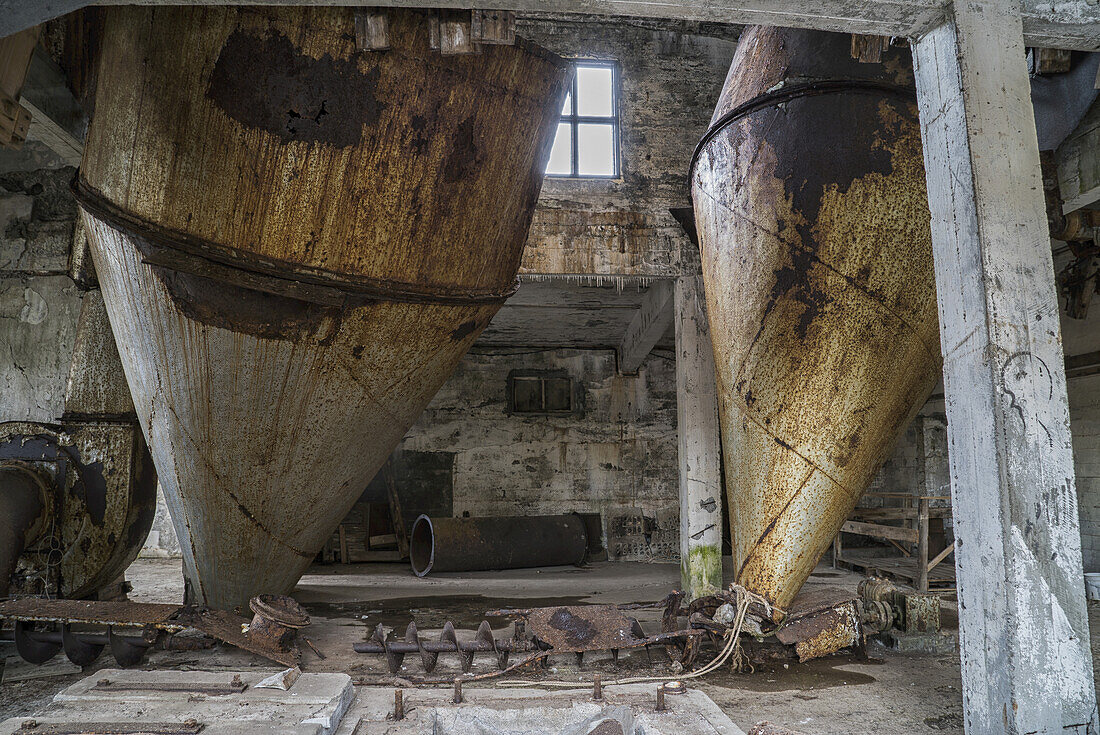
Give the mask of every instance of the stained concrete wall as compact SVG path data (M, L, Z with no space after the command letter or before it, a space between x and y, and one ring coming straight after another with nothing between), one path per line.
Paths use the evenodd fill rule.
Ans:
M64 406L65 387L80 309L82 293L68 275L70 250L77 207L67 189L75 170L68 168L26 172L4 171L0 161L0 236L0 421L26 420L48 422L60 419Z
M609 556L616 559L676 558L678 553L678 474L676 420L675 365L671 360L650 355L634 377L617 375L614 352L591 350L548 350L506 354L469 354L403 440L399 451L453 454L452 509L453 515L492 516L600 512ZM512 370L561 371L575 381L576 410L571 415L527 415L508 412L507 379Z
M516 32L563 56L616 60L620 67L621 178L576 180L549 178L544 183L522 263L522 272L674 276L697 268L697 252L667 209L690 206L688 168L694 147L707 128L736 47L737 28L712 24L600 19L589 16L583 21L556 16L518 18Z

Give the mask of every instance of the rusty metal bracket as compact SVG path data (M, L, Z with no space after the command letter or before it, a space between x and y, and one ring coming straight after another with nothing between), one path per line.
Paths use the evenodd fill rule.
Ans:
M100 691L140 691L183 692L218 696L242 693L247 687L238 676L228 683L222 684L202 684L190 682L169 682L155 681L141 682L137 681L113 682L106 678L98 680L93 689Z
M139 723L129 722L60 723L39 723L35 720L31 719L23 722L14 735L196 735L204 729L205 725L194 720L188 720L182 723L158 722Z

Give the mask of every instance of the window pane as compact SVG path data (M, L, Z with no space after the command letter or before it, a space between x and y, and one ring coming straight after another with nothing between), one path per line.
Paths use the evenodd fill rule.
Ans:
M571 93L568 93L565 99L562 111L562 116L567 116L572 115L572 97Z
M572 388L571 379L567 378L548 378L544 380L545 402L545 411L567 411L571 410L571 400Z
M513 382L513 407L516 412L539 412L543 410L542 389L542 380L538 378L517 378Z
M578 66L576 71L577 75L578 105L578 114L582 116L602 116L609 117L613 115L612 100L613 69L609 67L590 67Z
M567 175L572 174L572 137L569 123L559 123L554 143L546 170L546 174Z
M578 175L599 176L611 176L616 174L614 167L614 137L613 126L609 124L579 124L578 129Z

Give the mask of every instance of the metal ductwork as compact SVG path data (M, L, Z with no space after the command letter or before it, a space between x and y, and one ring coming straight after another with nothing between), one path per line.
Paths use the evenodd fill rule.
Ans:
M718 381L727 491L737 581L782 609L792 600L939 378L942 368L925 178L909 50L889 47L878 63L860 63L851 56L849 35L753 26L742 35L711 126L692 159L691 181Z
M123 366L183 548L190 598L221 609L242 605L258 593L287 593L455 365L511 292L568 82L569 67L555 55L526 42L481 47L478 54L445 57L431 47L429 13L387 9L389 51L358 49L352 8L118 7L107 9L94 112L76 190Z

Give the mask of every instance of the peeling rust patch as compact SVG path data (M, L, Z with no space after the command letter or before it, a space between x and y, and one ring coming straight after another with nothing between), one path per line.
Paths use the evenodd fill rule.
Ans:
M275 32L259 37L238 29L228 37L214 66L206 95L231 118L248 127L261 129L287 142L324 143L339 148L349 147L360 143L365 126L370 127L378 121L384 105L375 95L381 69L376 66L363 73L355 59L337 60L327 53L317 59L304 55L285 35Z
M270 339L298 341L307 339L321 345L329 344L337 332L342 316L342 308L316 304L280 295L244 288L206 277L154 266L153 270L165 286L180 312L192 319L210 326Z

